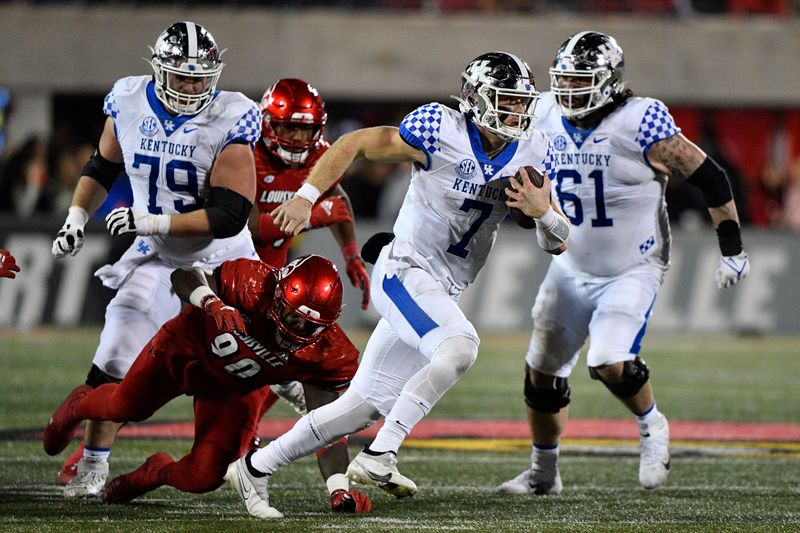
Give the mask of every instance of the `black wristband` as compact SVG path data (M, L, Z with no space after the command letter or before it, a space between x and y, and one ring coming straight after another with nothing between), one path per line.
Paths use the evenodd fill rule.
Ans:
M734 220L725 220L719 224L716 230L720 249L723 256L734 256L739 254L743 251L743 247L739 225Z

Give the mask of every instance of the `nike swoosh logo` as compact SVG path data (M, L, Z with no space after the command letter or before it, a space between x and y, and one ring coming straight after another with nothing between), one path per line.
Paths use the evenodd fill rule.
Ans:
M647 433L640 433L640 436L646 438L650 437L650 433L649 432Z
M242 489L242 493L243 497L245 500L249 499L250 493L251 492L250 488L245 485L245 480L241 474L237 467L237 476L239 481L239 485Z
M604 141L609 138L608 137L605 137L601 138L594 138L593 141L595 143L599 143Z
M391 474L379 475L377 475L368 470L365 469L370 478L372 478L372 479L380 484L388 484L391 478Z
M188 128L188 127L183 129L183 133L189 133L194 131L200 128L197 127L193 128Z

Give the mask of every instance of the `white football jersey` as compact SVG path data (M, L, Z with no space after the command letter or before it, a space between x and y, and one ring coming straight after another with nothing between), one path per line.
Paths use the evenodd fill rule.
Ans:
M667 177L655 171L648 163L647 152L652 144L680 133L667 108L661 101L649 98L633 97L602 120L594 130L579 130L560 115L558 106L550 92L544 92L538 105L536 128L549 137L549 154L546 164L548 174L554 185L553 189L562 210L571 222L568 250L553 259L567 262L572 268L594 276L614 276L636 265L648 262L667 268L669 263L670 232L664 195Z
M404 141L427 154L427 165L413 165L410 184L393 230L397 238L410 244L426 261L434 276L460 291L473 281L486 261L495 241L498 227L508 213L504 188L520 166L531 165L543 172L547 145L546 137L535 131L529 140L508 143L498 155L491 159L485 153L477 127L461 113L438 103L431 103L418 108L406 116L398 129Z
M260 138L261 114L255 103L240 93L217 91L211 104L195 115L170 115L155 95L154 85L150 76L133 76L119 79L104 100L104 113L113 118L116 135L123 152L126 172L130 179L133 195L133 207L137 210L154 214L172 214L188 212L203 208L210 189L208 178L215 159L226 146L232 143L246 143L252 146ZM145 238L159 255L184 263L210 259L242 238L251 239L246 225L238 235L228 238L151 236Z

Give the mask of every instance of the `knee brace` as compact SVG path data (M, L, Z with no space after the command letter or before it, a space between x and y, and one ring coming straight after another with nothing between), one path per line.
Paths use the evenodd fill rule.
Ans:
M89 372L88 372L85 384L95 388L108 383L119 383L122 381L107 374L94 364L93 364Z
M620 382L614 383L607 382L593 366L589 370L590 378L601 381L615 396L621 398L628 398L637 394L649 379L649 369L641 358L637 356L634 360L625 361L623 364L623 370Z
M569 387L567 378L554 377L553 388L536 387L530 379L530 373L526 367L524 387L525 402L530 408L540 412L553 413L557 413L570 403L571 390Z

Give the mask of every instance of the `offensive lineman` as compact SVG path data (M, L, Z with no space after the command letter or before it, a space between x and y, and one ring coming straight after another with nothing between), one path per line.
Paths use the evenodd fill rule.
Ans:
M351 462L347 472L351 480L377 485L399 498L416 493L416 484L398 472L396 454L407 434L472 365L478 353L479 336L455 303L484 264L493 245L498 227L512 205L537 219L537 237L542 248L558 254L566 247L569 225L551 201L549 183L539 190L525 180L517 191L508 187L508 180L523 164L543 168L547 142L544 136L532 130L537 94L529 67L516 56L503 52L484 53L470 63L463 74L459 113L436 102L422 106L405 117L399 128L379 127L354 131L338 139L320 160L296 195L273 212L277 226L293 235L307 226L313 204L357 156L377 161L412 161L412 180L394 227L396 238L381 251L372 273L372 302L382 317L369 341L351 387L339 399L304 416L289 432L255 453L250 453L230 466L229 475L252 515L268 517L267 479L277 468L386 417L385 423L374 441Z
M94 387L121 380L147 341L153 336L161 325L180 311L180 300L171 289L170 274L175 267L190 266L213 268L229 258L253 258L256 254L250 233L246 225L256 191L252 146L259 138L261 118L256 104L241 94L215 89L223 66L218 46L210 33L198 24L186 21L173 24L161 33L152 49L153 76L132 76L119 79L105 98L103 112L108 116L95 153L89 160L76 187L67 219L54 241L51 252L59 258L77 254L84 243L84 225L103 202L116 177L124 171L130 178L134 198L132 207L115 209L105 218L111 235L134 233L138 236L119 261L96 271L103 284L118 291L106 310L105 325L85 384ZM119 424L88 421L86 431L85 448L75 474L64 489L64 497L99 496L108 475L108 458Z
M571 225L569 251L553 259L532 308L534 326L526 361L524 392L532 435L531 467L497 487L497 492L509 494L561 494L562 484L558 468L559 438L567 422L570 390L567 382L587 335L591 338L587 359L591 377L601 381L636 417L640 432L639 483L649 490L666 483L669 472L669 429L666 417L657 410L647 366L638 354L657 292L669 265L670 235L664 192L668 176L682 177L702 191L718 236L722 256L715 276L719 289L732 286L749 274L749 260L742 246L737 211L725 172L709 157L681 134L666 106L659 100L635 96L623 83L624 53L612 37L598 32L585 31L568 38L559 49L550 70L551 92L543 94L536 127L550 138L548 173L555 184L555 194Z

